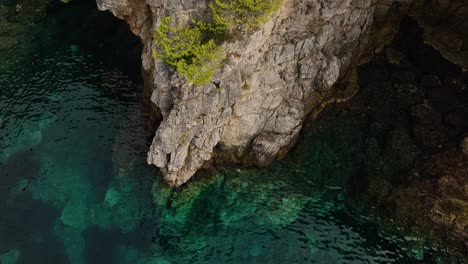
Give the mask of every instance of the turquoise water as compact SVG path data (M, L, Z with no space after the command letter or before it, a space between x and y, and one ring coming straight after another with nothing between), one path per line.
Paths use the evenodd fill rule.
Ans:
M159 181L156 169L146 165L145 157L151 138L142 104L140 84L132 68L140 67L131 60L121 61L132 53L118 45L105 47L106 53L101 52L106 43L97 25L95 31L76 37L84 25L77 22L89 15L90 7L72 6L48 17L39 25L46 34L38 45L30 44L33 53L17 53L15 59L0 62L0 263L123 263L127 264L206 263L461 263L444 248L422 238L406 234L396 226L384 228L375 217L354 213L348 206L345 182L354 171L342 157L353 157L353 149L341 147L363 133L358 125L344 124L342 129L355 129L346 133L333 132L325 123L305 136L300 147L285 160L265 170L221 169L213 176L201 175L184 187L173 191Z

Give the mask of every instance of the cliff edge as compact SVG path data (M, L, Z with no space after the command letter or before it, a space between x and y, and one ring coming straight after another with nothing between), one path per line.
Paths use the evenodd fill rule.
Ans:
M180 24L188 23L194 19L202 19L209 11L209 0L147 0L143 1L121 0L96 0L100 10L110 10L114 15L127 21L132 31L141 38L144 45L142 60L146 90L154 107L160 113L162 120L155 134L148 156L148 163L159 167L166 181L173 186L178 186L186 182L206 162L213 158L220 160L264 167L284 156L295 143L304 121L311 113L316 114L328 103L347 99L357 91L355 66L371 58L392 40L398 29L399 22L406 13L426 22L427 9L433 10L421 1L363 0L283 0L280 8L261 26L253 30L236 29L228 34L223 46L227 56L224 64L214 75L209 83L202 85L193 85L165 63L153 57L154 45L152 35L164 17L170 16Z

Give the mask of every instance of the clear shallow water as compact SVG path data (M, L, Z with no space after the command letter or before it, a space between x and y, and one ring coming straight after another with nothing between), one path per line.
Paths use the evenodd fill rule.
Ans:
M146 165L145 158L149 137L140 98L141 91L130 77L123 73L116 58L103 57L89 49L81 49L80 42L57 44L51 36L50 45L39 45L33 57L18 54L17 61L2 62L0 69L0 263L123 263L127 264L206 263L458 263L445 250L421 238L406 236L395 227L381 228L372 217L355 214L347 209L345 181L353 171L342 157L353 157L353 150L343 150L342 145L362 134L358 126L344 125L358 130L345 133L310 134L290 157L266 170L221 169L217 175L201 177L176 190L171 190L158 181L153 185L156 170ZM63 34L63 30L55 26L47 31L52 36ZM332 131L325 125L323 131ZM74 32L69 26L65 31Z

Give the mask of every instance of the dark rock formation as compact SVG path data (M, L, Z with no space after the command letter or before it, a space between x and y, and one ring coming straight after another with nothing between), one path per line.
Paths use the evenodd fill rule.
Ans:
M334 111L345 112L346 118L363 125L368 124L367 142L356 144L355 149L367 149L363 165L358 157L353 166L360 167L360 173L351 181L350 194L381 212L412 228L416 227L428 234L442 235L444 239L455 241L468 241L468 157L466 153L466 146L468 131L466 108L468 103L468 76L463 69L442 58L441 54L423 43L423 34L416 24L407 19L403 25L404 29L395 43L383 54L378 56L359 70L361 90L357 96ZM388 57L388 53L399 54L397 64L394 56ZM341 120L336 120L337 126Z
M46 10L50 3L50 0L22 0L14 2L2 0L0 2L0 52L5 52L15 47L24 39L23 35L28 34L28 27L42 17L45 16Z
M441 52L444 57L466 69L468 68L468 22L466 18L468 17L468 3L464 0L440 0L436 1L420 1L419 7L412 12L412 15L424 29L424 41Z

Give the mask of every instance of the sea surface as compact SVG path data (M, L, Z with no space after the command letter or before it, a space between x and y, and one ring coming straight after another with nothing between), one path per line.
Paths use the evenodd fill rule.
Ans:
M322 130L309 132L286 159L265 170L222 168L214 175L200 175L181 189L172 190L161 182L156 168L146 165L146 154L152 135L142 98L141 81L138 76L138 60L128 44L139 40L116 40L115 34L125 35L122 22L105 13L96 12L91 4L72 3L55 8L36 25L34 41L23 43L28 49L17 48L1 58L0 65L0 263L55 264L108 263L137 264L197 263L461 263L447 249L428 239L407 233L396 225L382 224L377 217L356 212L348 206L345 181L351 172L344 157L352 157L354 152L343 153L342 144L351 144L361 132L359 126L347 123L346 128L357 130L343 135L324 124ZM95 21L106 22L89 25Z

